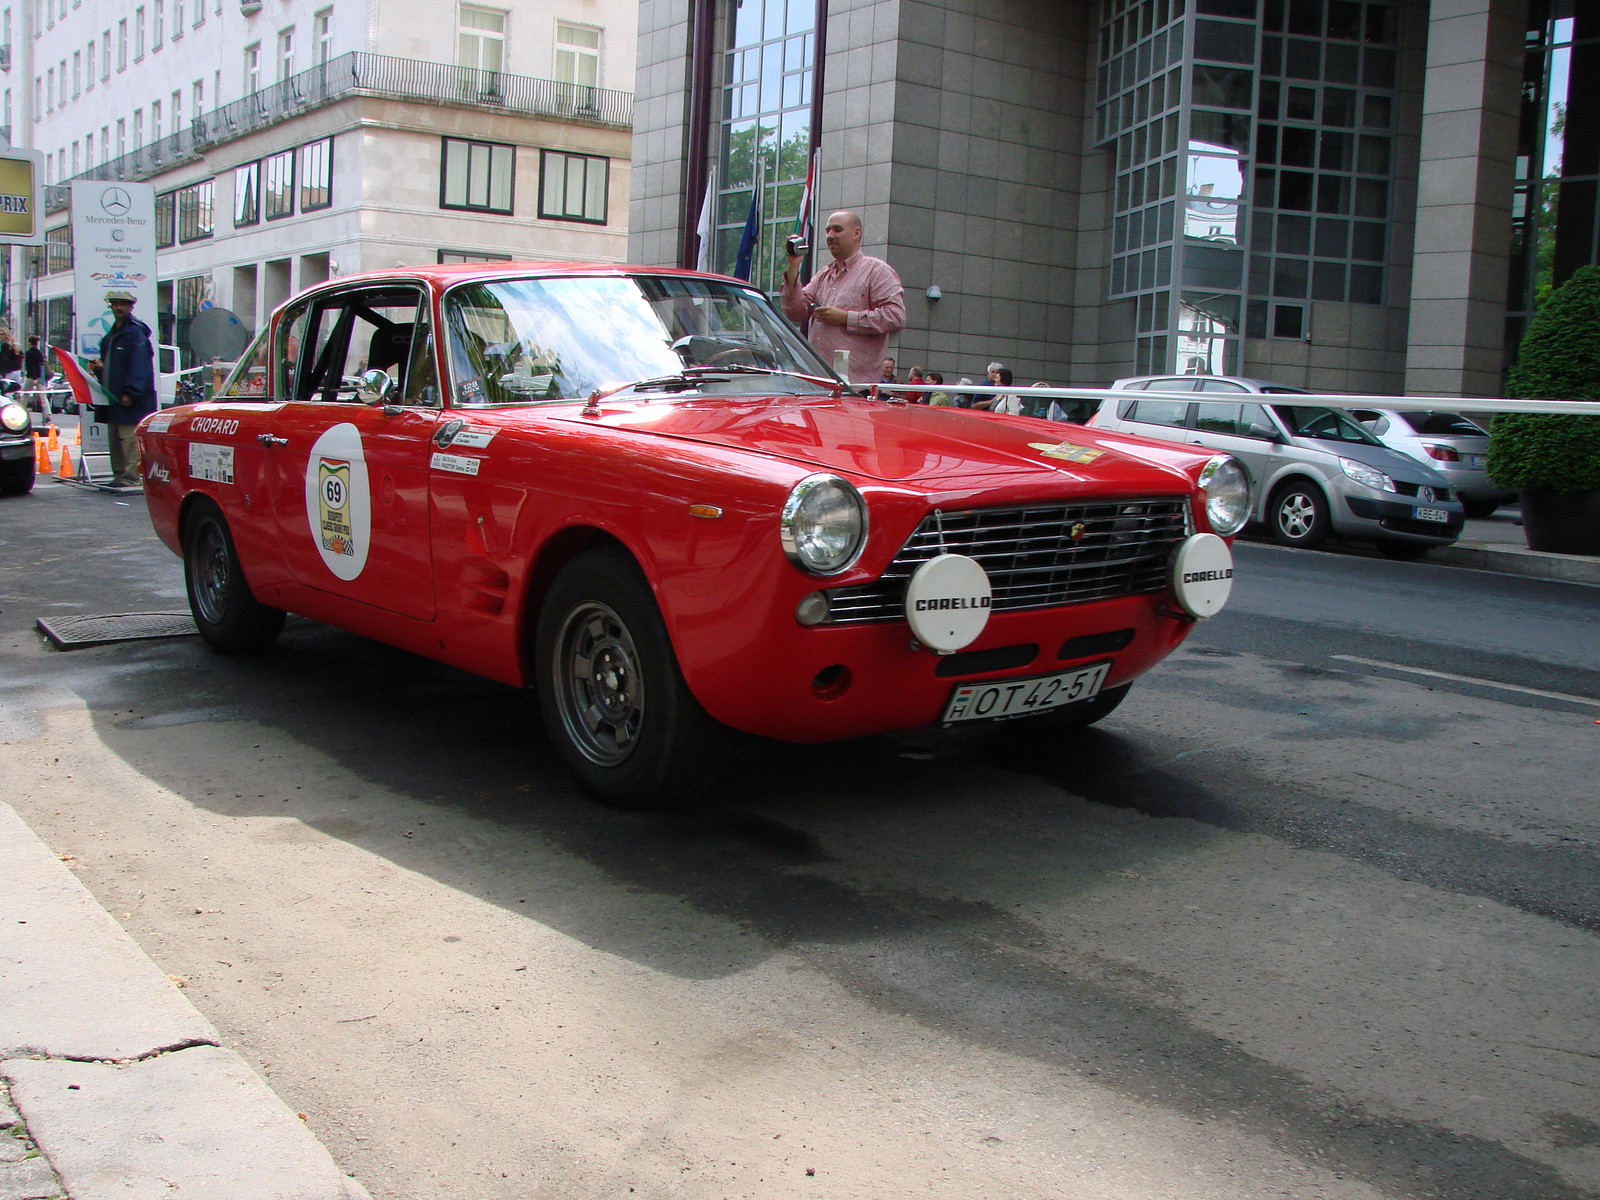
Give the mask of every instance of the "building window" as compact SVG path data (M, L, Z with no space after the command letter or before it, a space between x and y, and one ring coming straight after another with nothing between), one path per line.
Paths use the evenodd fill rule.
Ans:
M45 244L47 273L52 274L73 270L73 252L70 225L63 225L47 231Z
M118 72L126 70L128 63L129 39L128 23L127 18L118 20L117 31L118 42L117 61L117 68Z
M483 262L500 262L513 261L513 256L508 254L484 253L440 249L438 253L437 262L441 264L457 264Z
M152 141L158 143L163 139L163 106L161 101L153 101L150 107L151 115Z
M116 123L116 132L117 136L116 145L116 152L118 157L122 157L126 152L127 148L126 141L126 120L123 118L119 118Z
M282 82L290 78L295 72L295 28L291 26L280 31L278 35L278 81Z
M185 243L210 238L214 232L214 180L208 179L180 189L177 193L177 241Z
M96 56L97 48L96 41L92 39L87 43L86 54L86 66L84 86L84 91L93 90L96 80Z
M329 137L303 146L300 150L300 207L302 212L331 207L331 166L333 139Z
M460 9L460 24L458 40L458 66L491 72L500 72L503 68L503 58L506 15L502 12L462 5Z
M152 50L160 50L164 43L164 0L154 0L152 27Z
M95 136L92 132L85 135L84 143L84 165L86 170L92 170L95 165Z
M269 157L264 160L264 214L267 221L291 216L294 210L295 152L290 150Z
M45 110L43 103L43 82L40 76L36 76L35 80L33 109L35 122L40 120Z
M100 78L102 82L109 80L112 68L112 32L108 29L103 32L101 40L101 67Z
M544 149L541 160L541 188L540 217L603 224L607 221L609 159L605 157L574 154Z
M170 192L155 196L155 207L156 244L158 249L169 248L175 244L175 214L174 193Z
M135 9L134 26L134 61L141 61L145 53L145 8L141 6Z
M233 223L235 227L254 225L260 221L260 177L261 165L258 160L234 169L234 214Z
M192 86L193 119L198 120L204 112L204 80L195 80Z
M815 5L744 4L731 5L719 70L722 80L720 142L714 181L718 196L714 217L717 229L710 259L713 270L733 272L742 234L753 201L758 206L760 229L749 277L768 293L775 291L784 269L783 238L793 229L812 151L811 108L815 86ZM693 201L697 213L703 196Z
M54 110L55 84L55 72L53 67L47 68L46 77L46 100L45 111L49 112Z
M510 214L513 210L515 151L514 146L446 137L442 139L441 166L441 207Z
M317 43L317 63L325 65L332 56L333 42L332 19L332 8L320 10L314 17L314 26Z
M259 91L261 75L261 48L260 43L254 43L244 48L243 55L244 77L244 95L252 95Z
M133 144L136 150L144 146L144 115L142 109L136 109L133 116Z
M599 86L599 62L600 30L558 21L556 27L555 79L560 82L589 87Z
M80 143L75 139L71 145L71 169L69 178L77 176L80 172Z
M75 100L82 94L82 51L74 51L72 59L72 96Z
M172 36L173 40L179 40L184 34L184 0L174 0Z

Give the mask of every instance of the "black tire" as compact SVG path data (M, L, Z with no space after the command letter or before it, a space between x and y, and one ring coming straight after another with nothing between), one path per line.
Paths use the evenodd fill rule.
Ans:
M1103 719L1118 707L1131 689L1131 682L1117 687L1102 690L1093 700L1069 704L1040 716L1017 719L998 723L998 727L1007 733L1014 732L1049 734L1066 733L1085 728Z
M1275 492L1267 510L1267 520L1274 540L1282 545L1305 549L1315 549L1327 539L1330 531L1329 504L1319 487L1305 479L1294 479L1280 486Z
M184 561L186 586L192 616L201 635L215 651L227 654L253 653L266 649L275 641L284 626L285 612L262 604L251 593L226 521L220 509L211 501L199 500L186 518L184 533Z
M1395 561L1414 561L1422 558L1430 547L1426 544L1400 541L1382 541L1377 544L1378 551L1385 557Z
M31 491L35 483L36 469L33 460L20 460L10 466L0 470L0 495L9 496L25 495Z
M603 547L581 553L560 572L543 601L535 637L535 679L542 716L553 745L587 792L609 805L640 811L680 810L709 789L725 762L727 732L702 709L685 683L647 579L632 558L618 547Z
M1465 516L1469 518L1480 519L1489 517L1499 508L1499 502L1492 500L1467 500L1462 501Z

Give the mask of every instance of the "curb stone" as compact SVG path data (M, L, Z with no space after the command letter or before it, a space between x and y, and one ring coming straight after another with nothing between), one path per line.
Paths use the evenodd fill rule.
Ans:
M1550 553L1502 543L1459 540L1450 546L1430 549L1424 561L1471 568L1499 573L1600 586L1600 558Z
M0 1057L0 1076L12 1086L0 1091L0 1200L30 1200L67 1195L76 1200L168 1200L175 1195L237 1200L369 1200L366 1191L338 1168L324 1147L235 1051L220 1046L218 1033L8 805L0 801ZM13 1176L23 1186L17 1163L41 1163L53 1192L29 1181L21 1191L6 1189Z

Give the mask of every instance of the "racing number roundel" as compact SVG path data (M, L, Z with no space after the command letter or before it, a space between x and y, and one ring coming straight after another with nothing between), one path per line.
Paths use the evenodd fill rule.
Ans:
M369 481L360 432L352 423L341 423L328 428L313 445L307 465L305 496L309 532L326 566L337 578L347 581L356 579L364 569L370 544L371 516Z

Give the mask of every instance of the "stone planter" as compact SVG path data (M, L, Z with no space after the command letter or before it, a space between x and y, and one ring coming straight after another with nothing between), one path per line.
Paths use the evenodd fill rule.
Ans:
M1526 540L1530 549L1550 552L1600 556L1600 490L1578 493L1561 493L1540 489L1522 489L1521 494L1521 510Z

